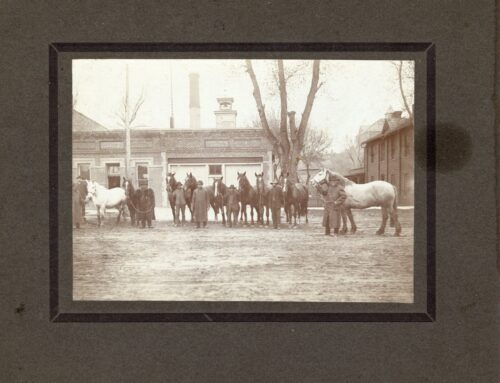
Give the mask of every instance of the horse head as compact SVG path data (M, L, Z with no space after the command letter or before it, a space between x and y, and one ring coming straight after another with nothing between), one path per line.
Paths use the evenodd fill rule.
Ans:
M167 175L166 182L167 180L167 190L168 192L172 192L175 190L177 182L175 178L175 172L169 172Z
M122 187L125 191L125 193L127 198L131 198L134 194L135 190L132 183L129 178L123 177Z
M222 183L223 178L222 176L218 178L214 178L213 180L214 196L217 197L222 196L225 194L226 190L226 188L223 182Z
M247 177L246 176L246 171L242 173L237 172L237 177L239 188L239 190L243 191L247 189L250 185L250 184Z
M187 173L187 176L185 180L184 185L183 187L185 191L191 191L197 188L197 182L196 178L191 174L193 173Z
M265 193L265 185L263 175L264 177L264 172L259 173L255 173L256 181L256 188L259 193Z
M87 188L87 194L85 198L85 202L86 202L94 198L96 198L95 197L97 193L97 183L93 181L89 180L86 180Z

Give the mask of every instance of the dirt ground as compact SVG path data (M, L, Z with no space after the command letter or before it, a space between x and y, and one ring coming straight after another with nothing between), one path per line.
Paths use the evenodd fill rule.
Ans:
M345 235L334 238L324 236L321 224L321 210L310 211L308 225L303 223L293 229L283 223L280 230L258 225L227 228L220 223L210 222L207 229L197 229L190 223L183 227L174 227L169 219L156 221L152 229L131 227L129 220L116 225L113 219L106 220L104 227L97 228L95 216L89 214L82 228L73 230L74 300L83 300L248 301L373 302L396 302L411 303L413 299L413 210L401 210L399 215L403 230L402 237L393 237L394 228L388 227L384 236L374 235L380 223L380 209L362 211L355 211L354 215L359 229L355 235Z

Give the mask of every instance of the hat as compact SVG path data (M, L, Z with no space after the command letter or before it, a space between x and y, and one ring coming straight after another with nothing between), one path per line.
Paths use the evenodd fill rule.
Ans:
M236 189L234 185L232 183L229 187L229 189Z
M280 183L277 181L271 181L270 184L272 185L276 185Z
M182 187L182 183L181 182L177 182L176 185L178 188L179 186Z
M203 185L203 181L201 180L199 180L198 183L198 185Z

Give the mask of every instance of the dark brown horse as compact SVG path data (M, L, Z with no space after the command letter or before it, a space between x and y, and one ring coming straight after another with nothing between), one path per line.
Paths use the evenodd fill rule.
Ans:
M305 215L306 223L308 223L308 204L309 194L306 186L294 181L289 178L288 172L286 175L280 177L283 186L283 190L285 206L285 210L287 217L287 222L291 224L293 216L295 226L297 223L297 214L299 218L299 224L301 215Z
M169 172L166 179L167 187L166 187L170 208L171 206L172 215L174 224L176 222L175 205L175 201L174 192L176 188L177 182L175 178L175 172Z
M215 221L218 221L218 214L220 209L222 217L222 222L224 226L226 223L226 217L224 209L224 200L227 189L226 185L222 182L223 176L218 178L214 178L213 185L207 187L206 189L209 193L210 203L211 206L214 211L215 217Z
M257 193L255 189L251 185L247 177L246 176L246 172L241 173L237 172L237 177L239 185L240 198L242 213L240 220L243 220L243 214L244 218L245 224L247 224L247 213L246 208L248 204L250 206L251 222L252 226L254 224L253 213L254 208L258 214L257 207L258 209Z
M198 187L196 178L191 174L193 173L187 173L187 177L186 178L183 186L185 193L186 203L191 214L191 222L194 222L194 218L193 213L191 206L192 198L194 190Z
M238 220L238 216L240 208L239 203L239 193L232 184L226 191L225 198L225 204L228 224L230 228L233 227L233 221L236 227Z
M136 212L137 198L136 191L130 179L123 177L122 187L125 191L127 199L126 203L130 215L131 221L131 225L140 224L136 219Z
M264 180L264 172L259 173L261 174L255 173L256 181L257 205L258 222L263 225L264 223L264 208L266 212L266 225L269 225L269 203L268 196L269 190L266 186Z

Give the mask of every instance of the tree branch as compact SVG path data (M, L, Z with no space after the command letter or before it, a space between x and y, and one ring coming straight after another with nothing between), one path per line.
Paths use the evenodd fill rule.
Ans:
M313 69L311 83L310 88L307 99L306 104L303 111L300 124L298 130L298 137L299 145L303 144L306 129L314 101L315 96L319 88L318 86L320 67L320 60L314 60L313 65Z
M250 77L254 88L253 95L257 105L257 109L260 117L262 127L266 134L272 145L279 145L280 143L276 136L274 135L269 126L266 116L264 106L262 103L262 99L260 90L254 70L251 61L252 60L245 60L246 64L247 71Z
M280 105L281 109L280 116L280 141L283 148L285 152L289 152L290 148L290 143L288 138L287 129L287 112L288 114L287 105L287 97L286 82L284 74L284 69L283 60L277 60L278 70L278 75L279 83L278 83L280 95Z

